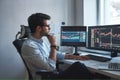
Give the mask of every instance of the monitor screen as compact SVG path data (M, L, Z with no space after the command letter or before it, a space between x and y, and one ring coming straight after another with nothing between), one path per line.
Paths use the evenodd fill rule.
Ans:
M80 46L85 47L86 45L86 27L84 26L62 26L61 29L61 45L64 46Z
M105 50L110 51L120 51L120 25L104 25L100 26L88 26L88 48L97 49Z

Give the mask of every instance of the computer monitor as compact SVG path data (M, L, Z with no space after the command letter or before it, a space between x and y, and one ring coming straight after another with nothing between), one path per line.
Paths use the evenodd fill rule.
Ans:
M88 26L88 48L92 49L96 49L101 50L111 51L111 57L116 57L118 52L120 52L120 25L104 25L100 26Z
M77 52L77 47L86 47L86 26L61 26L61 46L74 46L75 48L75 53L73 54L78 55L79 55Z

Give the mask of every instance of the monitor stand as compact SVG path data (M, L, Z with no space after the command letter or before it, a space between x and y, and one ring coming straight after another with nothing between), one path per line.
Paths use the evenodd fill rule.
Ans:
M74 55L79 55L79 53L77 51L77 46L73 46L75 47L75 51Z

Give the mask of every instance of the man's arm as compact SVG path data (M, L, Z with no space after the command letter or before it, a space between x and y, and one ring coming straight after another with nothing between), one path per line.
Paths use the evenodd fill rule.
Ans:
M69 59L82 60L87 60L90 59L86 56L81 56L70 54L65 54L65 59Z
M51 50L50 48L50 53L49 58L55 61L55 63L57 59L56 56L56 41L55 36L51 35L47 35L47 37L51 46L50 45Z
M56 44L56 40L54 36L52 35L48 35L47 37L50 43L51 47L50 55L49 58L55 61L57 60L56 57L56 47L55 49ZM78 56L71 54L65 54L65 59L72 59L81 60L85 60L90 59L86 56ZM53 46L53 47L52 48L52 46Z
M35 68L39 68L47 70L52 71L56 69L56 64L54 63L57 63L53 60L49 58L47 58L44 56L43 55L44 52L41 51L38 45L37 45L33 42L31 42L27 41L26 43L25 41L22 47L22 51L21 49L22 55L23 57L26 62L31 65L32 63L32 66L38 66Z

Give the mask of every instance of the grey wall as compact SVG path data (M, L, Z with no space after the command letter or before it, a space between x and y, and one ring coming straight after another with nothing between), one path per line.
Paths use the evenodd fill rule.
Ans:
M75 13L76 11L75 20L75 25L78 25L76 26L80 25L84 25L84 0L75 0L75 6L76 10Z
M76 10L75 13L76 11L75 15L76 13L75 18L75 25L83 25L87 26L92 25L96 25L97 21L97 17L95 16L97 16L97 12L95 11L97 11L96 0L75 0L75 6Z
M65 21L67 26L68 25L74 24L74 22L72 20L74 16L72 9L72 6L75 4L72 4L73 0L0 0L0 79L7 78L15 78L13 79L20 78L24 78L26 75L25 69L22 61L21 60L19 55L18 55L16 50L12 44L12 42L15 38L15 34L20 30L20 25L22 24L27 25L27 20L28 16L32 14L33 13L40 12L48 14L52 17L51 21L53 22L54 28L55 26L55 25L60 27L62 21ZM70 16L72 17L69 17Z

